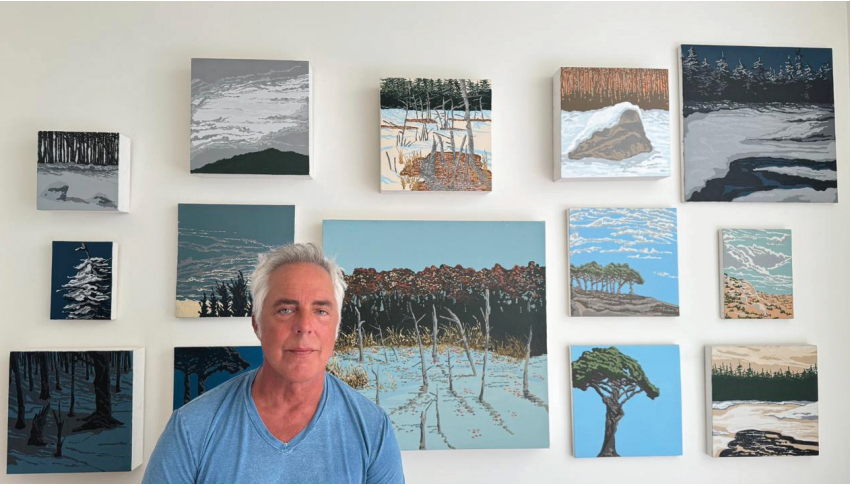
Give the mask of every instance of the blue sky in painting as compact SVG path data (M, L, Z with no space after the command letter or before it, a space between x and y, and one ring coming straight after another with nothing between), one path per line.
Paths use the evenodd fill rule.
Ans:
M54 241L52 247L52 266L50 319L64 319L68 317L61 311L70 302L63 298L64 293L62 285L67 284L78 272L73 268L80 264L86 257L85 251L75 251L81 247L81 242L70 242ZM90 255L94 257L100 257L111 260L113 255L113 242L85 242Z
M323 224L323 245L325 253L330 256L350 274L355 268L375 268L378 272L395 268L406 268L418 271L432 265L458 265L476 269L491 268L497 263L508 269L516 265L525 265L532 261L540 265L545 266L545 227L543 222L482 222L325 220Z
M635 346L616 346L620 352L634 359L640 364L652 383L660 389L660 395L652 401L643 393L637 394L624 405L625 416L620 420L616 436L616 450L620 456L666 456L682 454L682 420L679 347L675 345L639 345ZM606 408L598 394L592 388L584 391L572 387L572 402L574 441L574 452L576 457L597 457L603 444ZM571 362L577 361L584 351L590 351L595 347L610 347L606 346L571 346Z
M733 277L748 281L759 291L775 294L791 295L793 291L792 266L792 251L791 230L785 229L767 230L745 229L724 229L722 233L723 252L722 257L723 272Z
M576 267L595 260L601 267L611 263L626 263L641 274L645 284L634 286L636 295L648 296L675 305L679 305L677 245L677 222L676 209L670 208L646 209L620 208L579 208L569 210L569 241L570 263ZM625 286L624 291L630 291Z

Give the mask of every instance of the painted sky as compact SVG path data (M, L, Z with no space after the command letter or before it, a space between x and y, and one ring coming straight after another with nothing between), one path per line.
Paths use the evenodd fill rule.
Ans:
M789 366L790 372L800 372L817 363L817 346L724 346L712 347L711 353L713 365L730 365L735 369L739 363L746 369L750 363L752 368L758 371L762 370L769 371L786 371Z
M350 274L355 268L372 268L381 271L404 267L418 272L429 266L442 264L453 265L460 264L465 267L477 269L491 268L497 263L506 268L533 262L545 266L545 227L543 222L484 222L324 220L323 225L323 245L325 253L330 256Z
M622 208L579 208L569 210L569 240L570 262L575 267L595 260L601 266L611 263L626 263L641 274L646 284L634 286L636 295L648 296L678 306L677 220L676 209L670 208L646 209Z
M75 251L81 247L81 242L70 242L54 241L52 247L52 267L50 319L66 319L67 315L62 312L64 307L70 302L62 297L67 292L61 286L66 284L79 272L74 267L82 263L86 256L84 251ZM88 251L91 256L104 258L111 261L113 256L113 242L85 242Z
M793 291L791 230L784 229L770 230L736 229L722 229L721 233L722 237L722 262L723 272L729 276L748 281L758 290L766 293L791 295Z
M309 104L310 84L309 63L302 61L280 61L205 59L192 59L191 114L191 170L235 155L273 148L308 155L309 143Z
M682 423L679 346L675 345L639 345L635 346L616 346L620 352L638 361L652 383L660 389L660 395L652 401L643 393L637 394L624 405L625 416L619 423L616 435L616 450L620 456L658 456L682 454ZM597 457L602 447L605 429L606 408L598 394L592 388L585 391L572 387L572 401L575 457ZM571 362L576 361L583 353L597 347L606 348L610 346L571 346Z
M716 67L715 61L724 55L731 71L737 66L740 60L747 69L752 70L754 62L759 58L766 68L772 67L777 71L786 61L789 55L791 62L795 62L797 48L801 50L802 62L809 64L814 72L818 71L819 66L832 61L832 50L828 48L765 47L755 46L736 46L698 45L682 44L681 49L681 55L685 58L690 47L694 48L696 55L701 62L705 57L711 66Z

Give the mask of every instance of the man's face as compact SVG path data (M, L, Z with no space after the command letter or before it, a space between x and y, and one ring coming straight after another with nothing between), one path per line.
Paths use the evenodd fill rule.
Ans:
M297 383L307 382L322 377L333 350L336 330L339 318L332 280L329 274L322 268L313 264L298 263L281 266L270 275L267 294L262 304L262 311L259 323L254 316L251 321L261 341L265 361L279 377L288 382ZM260 324L263 332L258 332Z

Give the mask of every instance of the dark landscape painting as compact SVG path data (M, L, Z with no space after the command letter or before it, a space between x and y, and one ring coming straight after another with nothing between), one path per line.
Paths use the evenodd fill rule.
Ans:
M236 347L215 346L211 347L177 347L174 351L174 382L173 409L178 409L193 399L232 378L260 367L263 361L263 356L261 346L242 346Z

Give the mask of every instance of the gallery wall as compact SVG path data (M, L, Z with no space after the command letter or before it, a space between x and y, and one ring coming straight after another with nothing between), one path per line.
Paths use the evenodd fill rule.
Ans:
M172 359L174 346L256 345L249 319L181 319L174 317L178 203L295 204L297 241L321 243L323 219L529 220L546 222L550 424L550 449L534 450L407 451L402 454L408 482L849 482L849 208L849 3L634 3L462 4L49 4L0 6L0 153L5 171L0 179L2 337L0 344L0 375L9 377L8 351L67 346L96 347L142 346L146 351L144 447L146 462L172 411ZM680 157L672 161L672 177L657 181L552 182L552 76L560 66L669 68L672 114L678 113L677 50L681 43L831 47L834 51L839 204L682 203ZM313 70L313 180L200 178L189 174L190 58L309 59ZM493 192L489 194L380 194L379 189L379 78L391 76L485 78L493 80ZM717 460L705 453L704 346L710 344L817 344L820 374L820 456ZM683 451L682 457L577 459L572 455L567 346L574 344L680 344L682 385ZM571 319L568 306L567 209L590 206L677 207L679 227L680 317ZM36 143L38 130L118 131L132 138L131 213L36 211ZM727 228L785 228L793 230L795 319L782 321L726 321L719 318L718 229ZM118 305L116 321L49 321L50 257L53 240L115 241L118 245ZM0 468L0 482L140 482L145 463L131 473L9 476ZM672 154L680 154L680 119L672 116ZM0 427L0 457L6 458L6 424ZM8 403L5 380L0 403Z

